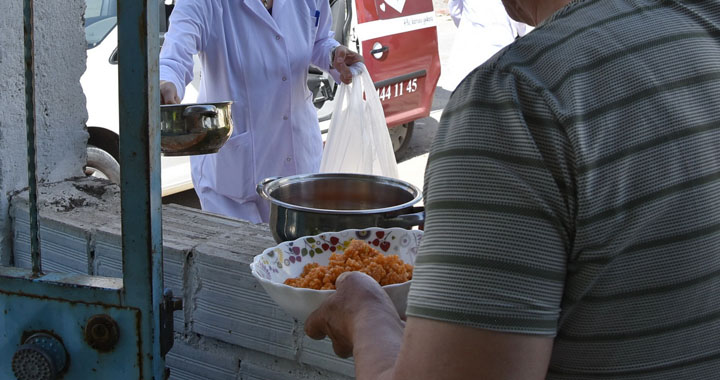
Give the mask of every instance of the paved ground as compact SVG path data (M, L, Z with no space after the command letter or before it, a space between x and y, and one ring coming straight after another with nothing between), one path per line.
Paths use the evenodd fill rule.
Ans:
M432 110L430 116L416 121L413 135L406 151L398 156L398 160L400 179L411 183L422 189L425 167L429 148L437 130L441 114L450 96L450 92L441 87L437 87L434 96ZM437 17L438 38L441 67L447 67L455 31L455 27L447 12L447 0L433 0ZM175 203L197 208L201 207L193 190L162 198L164 203Z
M407 150L398 159L400 178L422 188L425 166L431 142L437 130L441 114L452 92L437 86L434 96L432 109L430 117L416 121L415 130ZM447 0L434 0L437 17L438 38L441 67L447 67L455 31L455 27L449 16L437 12L439 3L444 3L443 9L446 9ZM440 81L442 84L442 72Z

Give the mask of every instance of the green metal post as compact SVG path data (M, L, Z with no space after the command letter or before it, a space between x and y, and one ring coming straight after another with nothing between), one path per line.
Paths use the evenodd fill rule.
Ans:
M141 312L142 379L163 379L164 359L161 354L160 341L160 305L162 298L162 250L160 162L159 113L160 96L158 89L159 23L157 0L118 0L118 46L121 188L123 268L124 300L126 306L138 308Z

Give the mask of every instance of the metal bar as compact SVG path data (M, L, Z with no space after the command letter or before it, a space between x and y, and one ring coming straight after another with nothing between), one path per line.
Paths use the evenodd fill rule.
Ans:
M118 0L118 51L121 187L124 306L140 309L141 371L143 379L163 379L164 361L160 347L160 304L162 300L162 250L159 115L160 96L158 91L159 77L158 59L159 53L159 8L156 0Z
M13 267L0 267L0 283L2 283L0 294L14 294L39 299L60 299L64 301L81 304L120 305L121 300L122 283L121 279L62 273L50 273L42 277L33 279L31 270Z
M35 83L34 56L34 13L33 0L24 0L24 37L25 71L25 90L27 141L27 156L29 195L30 235L30 240L33 277L42 276L41 257L39 239L39 234L37 196L36 153L36 131L35 108L35 96L34 87Z

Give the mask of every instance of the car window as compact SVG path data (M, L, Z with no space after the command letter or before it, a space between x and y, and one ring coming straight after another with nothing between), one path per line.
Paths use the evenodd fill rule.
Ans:
M86 0L85 23L85 33L89 50L100 44L116 25L117 21L117 0Z

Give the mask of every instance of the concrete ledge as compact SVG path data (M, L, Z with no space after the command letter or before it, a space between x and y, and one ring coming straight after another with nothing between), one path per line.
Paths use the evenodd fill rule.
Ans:
M303 326L284 313L267 295L250 273L249 264L254 256L275 243L266 224L257 225L177 205L164 205L163 210L163 269L165 286L171 288L174 294L183 298L184 311L175 313L176 343L166 359L173 379L260 379L264 380L297 379L348 379L354 376L353 361L336 358L329 341L312 341L303 334ZM122 276L119 187L100 180L82 178L54 184L43 184L39 190L39 214L41 249L44 270L115 277ZM30 268L28 200L25 192L13 196L10 208L14 234L14 259L17 266Z
M350 378L319 370L311 366L303 365L294 361L286 360L255 351L242 349L236 346L212 339L199 337L195 337L182 341L176 340L175 345L167 357L166 363L171 369L170 380L234 380L238 379L249 380L286 380L290 379L307 380L349 380Z
M223 348L215 347L203 347L203 345L187 343L183 341L176 340L172 349L166 358L166 365L171 369L170 376L170 380L193 380L197 379L218 380L236 380L236 375L239 369L238 351L232 347L227 347Z

